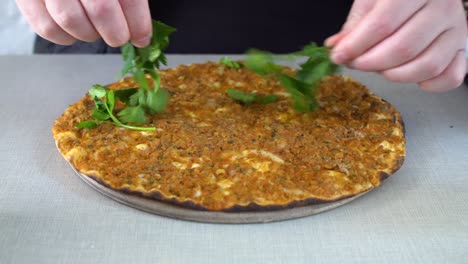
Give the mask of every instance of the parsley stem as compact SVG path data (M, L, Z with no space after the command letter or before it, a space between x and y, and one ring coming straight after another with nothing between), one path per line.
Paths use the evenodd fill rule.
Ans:
M134 130L143 131L154 131L157 129L154 127L140 127L125 125L121 123L119 125L115 120L117 119L113 119L116 124L121 127Z
M104 104L106 109L109 114L110 117L114 122L117 126L129 129L141 131L154 131L157 129L154 127L141 127L126 125L122 123L114 116L112 112L109 108L107 103Z

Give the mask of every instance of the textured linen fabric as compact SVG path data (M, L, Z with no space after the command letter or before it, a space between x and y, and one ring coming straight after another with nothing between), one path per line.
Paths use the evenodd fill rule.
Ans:
M96 192L78 178L56 150L51 131L53 120L62 113L66 107L81 98L93 83L107 84L113 81L122 64L119 56L87 56L50 56L0 57L0 79L2 83L0 109L0 263L97 263L101 264L136 263L199 263L208 264L233 263L468 263L468 91L467 86L445 94L431 94L420 91L413 85L391 84L372 74L345 71L393 104L401 111L406 124L407 140L407 158L401 170L384 182L381 187L346 205L321 214L295 220L266 224L236 225L204 224L177 220L150 214L120 204ZM169 56L170 65L217 60L220 56Z

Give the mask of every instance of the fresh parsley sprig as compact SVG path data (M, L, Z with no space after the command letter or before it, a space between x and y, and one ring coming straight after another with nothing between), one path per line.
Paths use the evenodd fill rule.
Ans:
M260 95L256 93L246 93L242 91L236 89L230 88L229 87L226 91L229 97L235 100L244 104L250 104L254 103L267 104L272 103L277 101L277 96L273 95Z
M149 131L155 130L155 127L140 127L123 124L113 113L115 107L116 99L123 101L125 101L131 93L135 93L136 89L126 89L114 91L100 85L94 85L92 89L89 92L89 96L94 99L95 106L92 110L92 116L93 120L84 121L77 124L77 128L86 128L91 129L96 127L100 124L107 123L111 123L117 126L134 130Z
M92 111L92 120L80 122L77 126L79 128L93 128L102 123L111 123L117 126L137 130L155 130L155 127L140 127L128 125L130 123L141 125L147 123L147 115L152 115L156 113L161 113L165 108L170 94L160 86L160 77L157 71L162 65L167 65L167 59L162 51L169 45L169 37L176 29L158 21L153 21L153 34L150 45L144 48L138 48L129 43L126 44L121 48L124 61L124 66L120 74L122 77L131 74L138 87L113 91L106 88L100 85L95 85L89 92L89 94L96 104ZM115 105L116 101L121 101L126 105L114 116ZM151 76L150 80L147 76Z
M228 57L227 56L220 59L220 63L221 63L230 68L237 69L239 69L243 66L240 63L233 61Z
M329 54L330 47L322 47L318 46L314 43L310 43L300 51L284 55L279 55L264 51L256 50L250 50L247 54L245 64L247 68L260 75L264 75L273 76L277 78L291 96L292 103L297 111L302 112L313 112L318 106L315 96L318 82L327 75L335 74L339 67L331 61ZM283 66L279 65L277 61L283 59L296 59L304 56L308 59L300 65L300 68L293 77L284 72Z

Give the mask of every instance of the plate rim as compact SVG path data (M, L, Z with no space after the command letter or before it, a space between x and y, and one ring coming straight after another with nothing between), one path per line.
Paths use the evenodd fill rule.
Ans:
M71 163L67 161L75 173L83 181L99 193L120 203L152 214L175 219L204 223L229 224L244 224L267 223L297 219L317 214L337 208L350 202L370 192L373 188L353 196L336 201L290 208L268 211L262 211L254 212L250 211L234 212L205 211L182 207L156 200L117 191L101 184L92 178L76 170Z

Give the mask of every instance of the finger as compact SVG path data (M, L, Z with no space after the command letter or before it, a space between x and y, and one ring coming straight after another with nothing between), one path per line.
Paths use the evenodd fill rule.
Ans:
M82 5L94 27L108 45L115 47L122 46L130 40L130 35L127 23L125 17L118 0L81 0Z
M353 4L345 23L342 27L340 31L326 40L325 45L329 46L333 46L337 44L345 35L349 33L350 29L354 28L359 22L372 8L375 5L376 1L372 0L356 0Z
M345 23L342 28L341 32L348 32L356 26L372 9L375 5L377 1L373 0L356 0L353 4Z
M364 71L381 71L401 65L412 60L431 45L432 42L441 34L450 28L450 24L446 18L444 13L438 11L441 7L436 0L436 3L432 2L415 14L412 18L393 34L357 58L350 64L351 68L358 69ZM458 50L460 47L452 47L452 50ZM427 25L431 25L431 29L427 29ZM441 21L438 23L432 23L432 21ZM457 37L450 34L451 37L456 39Z
M40 36L52 42L62 45L71 45L77 40L74 38L58 26L49 14L43 2L41 1L17 0L17 4L20 10L34 31Z
M331 36L324 41L324 45L327 46L333 46L337 43L338 43L340 39L341 39L343 35L342 32L338 32L340 33L337 33Z
M446 69L455 56L447 56L447 54L440 51L457 51L463 49L465 40L464 41L463 34L458 30L453 29L445 32L436 39L426 50L413 60L407 63L392 69L381 72L383 76L392 81L397 82L418 83L438 76Z
M92 42L96 41L99 37L99 35L90 22L85 13L79 1L77 0L70 0L66 1L58 0L45 0L45 5L48 11L54 20L62 29L75 38L84 41Z
M373 46L389 36L394 32L421 8L425 4L425 0L415 0L411 1L401 0L380 0L373 8L337 45L333 51L332 55L332 59L335 63L342 64L347 62L359 56Z
M465 51L463 50L458 52L456 56L451 63L444 72L440 75L432 79L424 81L419 84L422 89L431 92L444 92L459 87L463 82L466 72L466 64Z
M119 0L126 19L130 33L130 38L133 44L138 47L144 47L149 45L151 39L152 29L151 15L149 9L148 0Z

